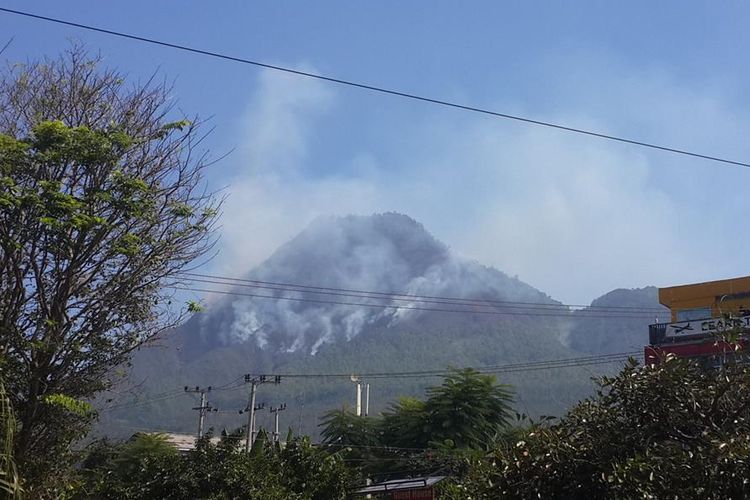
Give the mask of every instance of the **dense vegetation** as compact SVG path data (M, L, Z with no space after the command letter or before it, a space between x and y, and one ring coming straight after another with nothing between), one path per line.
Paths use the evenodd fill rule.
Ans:
M263 500L326 500L343 499L354 477L341 458L311 445L309 438L289 436L284 447L275 446L267 441L264 432L260 434L252 453L245 453L241 445L241 433L223 436L219 444L212 444L209 435L198 441L195 451L180 456L160 435L137 434L127 442L113 445L105 442L94 444L83 464L80 481L75 487L72 497L83 499L236 499L243 498Z
M246 454L242 448L243 430L223 435L219 444L212 444L208 437L200 440L194 452L180 456L160 435L139 434L124 443L112 444L105 440L97 442L89 447L80 478L74 489L77 498L182 498L333 499L342 498L367 477L385 478L400 474L431 471L454 472L464 469L465 457L474 456L473 451L487 450L501 435L508 437L507 428L512 417L511 396L507 387L498 385L493 377L470 370L460 370L447 377L442 384L429 389L426 400L404 399L393 405L392 410L380 418L359 417L345 409L330 412L322 423L324 443L313 447L308 437L294 437L290 431L284 446L268 443L265 432L261 431L251 452Z
M600 382L601 388L596 397L580 403L556 424L549 426L532 426L513 446L496 449L491 457L474 460L467 473L452 490L454 498L711 498L719 499L746 498L750 493L750 370L748 366L729 365L717 370L703 368L692 362L672 359L659 366L639 367L633 362L615 377L605 377Z
M359 418L347 409L330 411L324 418L322 435L324 443L331 445L360 445L375 444L386 447L413 449L421 449L447 447L456 449L471 448L482 448L509 425L513 415L511 393L508 387L497 384L494 376L484 375L472 369L455 370L438 386L428 388L426 401L403 396L380 417L372 418Z
M508 391L488 377L469 371L455 372L440 385L430 389L425 400L406 398L394 403L389 411L378 417L358 417L346 410L331 411L323 422L324 445L307 450L317 458L311 462L321 468L320 479L340 486L340 492L366 477L378 479L438 474L451 476L440 487L444 499L542 498L746 498L750 491L747 482L750 466L750 366L727 365L719 369L708 369L688 360L669 359L660 365L640 367L633 360L618 376L601 378L597 395L578 404L559 421L513 422ZM189 470L202 459L208 464L221 455L222 444L214 448L204 442L192 458L166 458L161 463L177 460L184 469L175 466L168 472L199 483L201 475ZM264 445L248 457L233 450L224 470L263 458L283 471L285 453ZM249 478L243 488L252 488L253 481L268 481L268 496L289 487L282 478L256 464L257 470L268 472L270 479ZM127 473L119 476L113 462L88 477L123 477L121 488L133 488ZM217 472L216 491L231 492L235 486ZM137 483L159 476L164 469L149 465ZM289 442L306 450L310 442L297 438ZM290 490L293 494L312 495L320 489ZM196 498L210 498L196 489L190 492ZM277 498L263 496L257 491L246 498ZM310 473L299 470L300 478Z

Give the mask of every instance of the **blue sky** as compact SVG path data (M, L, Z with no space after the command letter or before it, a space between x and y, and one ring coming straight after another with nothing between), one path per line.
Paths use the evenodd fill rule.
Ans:
M12 61L57 54L72 39L82 42L134 79L145 78L156 70L175 81L174 94L184 112L210 118L215 130L207 145L217 155L233 152L212 168L210 183L226 187L229 196L222 222L222 254L211 264L217 273L241 275L319 215L395 210L413 216L459 253L517 276L564 302L584 303L613 288L673 284L750 274L745 249L750 239L741 222L748 212L747 189L750 171L374 94L0 13L0 44L12 36L15 40L3 56ZM0 2L3 6L424 95L750 162L750 103L746 97L750 74L746 61L750 40L746 24L750 8L741 2L238 2Z

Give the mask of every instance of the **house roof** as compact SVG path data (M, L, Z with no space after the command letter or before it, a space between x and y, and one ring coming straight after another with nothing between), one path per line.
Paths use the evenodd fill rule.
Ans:
M165 432L151 432L148 434L155 434L164 436L166 441L176 449L182 452L195 450L196 439L195 435ZM216 444L221 440L217 437L213 437L209 440L214 444Z
M367 486L363 488L356 490L354 494L365 495L365 494L420 489L430 487L436 484L446 478L446 476L427 476L425 477L391 480Z

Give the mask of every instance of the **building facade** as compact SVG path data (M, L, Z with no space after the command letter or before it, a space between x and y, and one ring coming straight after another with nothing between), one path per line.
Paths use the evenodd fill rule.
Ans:
M657 363L668 354L684 357L696 358L709 365L718 364L730 358L744 357L747 353L746 347L750 347L750 276L663 288L659 289L659 302L671 310L671 322L654 324L649 326L649 344L645 348L645 363Z

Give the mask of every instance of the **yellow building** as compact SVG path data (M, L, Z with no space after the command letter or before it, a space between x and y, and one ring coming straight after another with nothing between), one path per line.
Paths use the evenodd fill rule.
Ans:
M669 287L659 289L659 302L671 310L671 323L649 325L649 344L645 349L645 358L647 363L656 363L665 355L670 353L681 357L704 358L710 363L712 359L725 360L728 352L733 352L741 346L743 357L750 347L750 340L747 335L750 331L750 276L737 278ZM729 345L724 337L725 332L734 331L738 328L745 331L735 344Z
M679 322L710 318L718 318L728 314L735 316L742 316L750 312L750 276L670 287L659 289L659 302L671 310L672 322Z

